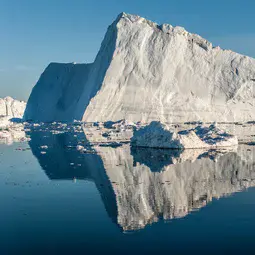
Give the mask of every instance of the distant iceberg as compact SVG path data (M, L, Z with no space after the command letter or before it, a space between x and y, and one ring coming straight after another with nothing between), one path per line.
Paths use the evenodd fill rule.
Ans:
M14 98L7 96L9 97L1 98L0 99L0 116L7 116L11 118L22 118L26 107L26 102L18 100L12 99Z
M11 144L15 141L21 141L26 140L25 135L24 129L22 124L19 123L21 122L26 106L26 102L22 101L16 100L10 97L6 97L4 98L0 98L0 143L4 143Z

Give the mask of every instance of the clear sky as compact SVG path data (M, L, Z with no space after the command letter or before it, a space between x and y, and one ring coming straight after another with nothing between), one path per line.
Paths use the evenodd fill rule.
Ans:
M255 57L255 0L215 0L211 1L201 0L116 0L0 0L0 97L9 95L19 99L27 99L33 86L46 66L51 62L93 62L107 28L121 11L142 16L158 23L167 23L184 27L190 32L199 34L212 42L215 46L219 45L223 48L230 49L249 56Z

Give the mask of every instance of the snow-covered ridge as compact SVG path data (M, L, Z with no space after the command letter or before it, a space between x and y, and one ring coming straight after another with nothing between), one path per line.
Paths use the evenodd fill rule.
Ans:
M149 123L154 120L165 122L184 122L189 121L220 122L249 121L255 119L255 60L228 50L223 50L218 47L212 47L212 44L198 35L189 33L182 28L165 24L159 25L138 16L122 13L117 18L109 27L94 62L90 64L49 64L31 93L25 114L25 120L48 121L65 121L82 120L88 122L116 120L124 119L135 122L140 121Z

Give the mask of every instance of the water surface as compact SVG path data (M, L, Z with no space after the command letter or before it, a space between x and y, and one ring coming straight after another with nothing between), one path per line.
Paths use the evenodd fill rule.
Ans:
M72 133L54 134L47 132L33 132L29 143L17 143L10 146L0 144L0 194L2 205L0 212L1 235L0 244L1 254L100 254L104 253L119 254L154 254L158 252L177 254L254 254L255 222L255 163L254 159L255 147L244 145L230 151L204 151L172 152L165 150L131 149L128 143L118 147L96 146L84 154L76 149L77 142L87 144L87 139L82 132L75 137Z

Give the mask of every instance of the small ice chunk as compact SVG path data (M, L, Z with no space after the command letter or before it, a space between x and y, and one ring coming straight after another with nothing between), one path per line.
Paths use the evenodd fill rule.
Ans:
M218 128L213 124L208 127L202 126L198 126L193 129L183 130L178 132L171 131L168 126L157 121L153 121L148 125L135 131L133 136L131 139L131 145L139 147L164 148L180 149L203 148L212 148L234 146L238 144L238 140L236 136L231 135L222 130Z

